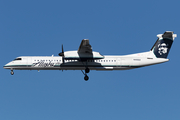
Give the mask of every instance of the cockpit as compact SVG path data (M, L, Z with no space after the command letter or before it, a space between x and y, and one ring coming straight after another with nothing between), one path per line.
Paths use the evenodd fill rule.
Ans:
M17 58L12 61L22 60L22 58Z

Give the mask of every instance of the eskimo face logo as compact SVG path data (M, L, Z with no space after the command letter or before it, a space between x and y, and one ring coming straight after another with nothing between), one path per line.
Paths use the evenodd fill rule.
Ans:
M158 52L160 55L165 54L168 52L168 44L162 43L163 44L159 44L158 47Z
M164 38L161 40L158 39L157 43L155 45L154 49L154 53L157 58L167 58L168 54L173 42L173 40Z

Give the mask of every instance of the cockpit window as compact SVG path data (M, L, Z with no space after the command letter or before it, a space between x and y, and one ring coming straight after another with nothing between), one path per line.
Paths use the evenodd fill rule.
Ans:
M18 60L22 60L22 58L18 58L14 59L14 61Z

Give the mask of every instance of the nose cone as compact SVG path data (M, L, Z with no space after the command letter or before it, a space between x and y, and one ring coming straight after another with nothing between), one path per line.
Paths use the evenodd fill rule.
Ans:
M5 69L11 69L11 67L10 63L8 63L2 67Z
M4 69L8 69L8 64L7 64L3 66Z

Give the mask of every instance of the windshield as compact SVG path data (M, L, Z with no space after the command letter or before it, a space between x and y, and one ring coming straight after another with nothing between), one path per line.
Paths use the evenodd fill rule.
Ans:
M22 58L18 58L14 59L14 61L18 60L22 60Z

